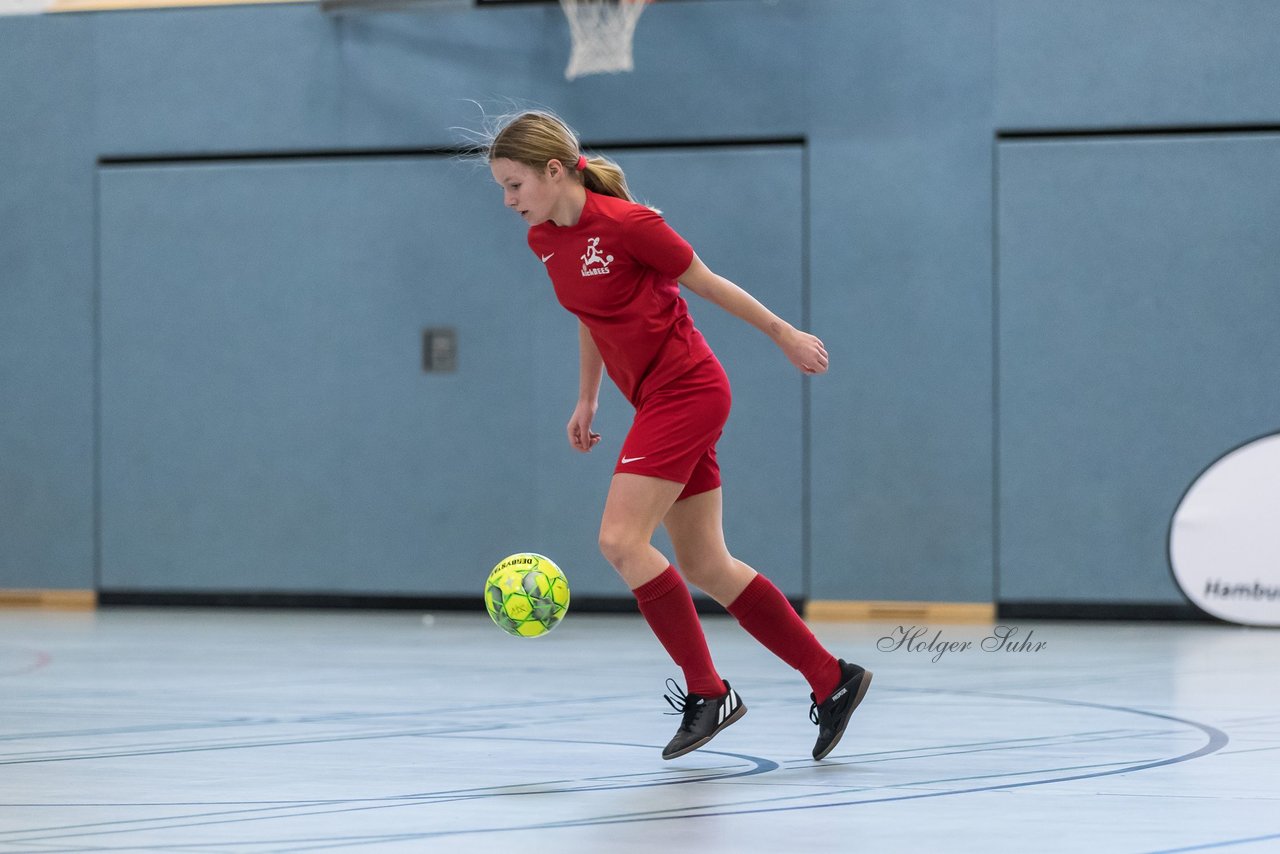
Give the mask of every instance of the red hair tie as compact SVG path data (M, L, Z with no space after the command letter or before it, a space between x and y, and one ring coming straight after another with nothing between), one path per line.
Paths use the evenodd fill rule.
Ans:
M575 165L576 171L582 172L586 169L587 165L587 158L581 154Z

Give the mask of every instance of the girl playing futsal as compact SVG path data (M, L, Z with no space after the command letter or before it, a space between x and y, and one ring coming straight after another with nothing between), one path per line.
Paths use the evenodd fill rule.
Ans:
M686 690L666 699L682 716L680 727L661 755L668 760L699 748L745 713L746 705L715 669L685 578L727 609L753 637L803 675L812 688L810 718L820 728L812 756L821 760L835 747L870 684L872 673L830 655L768 578L729 554L723 537L721 484L715 448L730 410L730 387L723 368L692 323L679 284L764 332L802 373L822 374L829 366L822 341L787 324L737 285L711 271L657 212L632 200L622 170L608 159L584 157L575 133L552 114L530 111L506 121L486 148L493 177L503 190L504 202L529 225L528 245L545 266L560 303L579 318L580 374L578 402L566 429L570 445L587 453L601 440L591 429L604 369L637 410L632 426L622 445L604 508L599 537L600 549L638 599L640 611L686 679ZM659 523L667 528L683 577L650 542Z

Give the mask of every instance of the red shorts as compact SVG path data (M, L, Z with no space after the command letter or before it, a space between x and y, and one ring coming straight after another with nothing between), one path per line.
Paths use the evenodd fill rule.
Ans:
M622 446L615 472L648 476L685 484L685 488L677 500L712 490L721 485L715 447L728 417L731 405L731 391L727 376L718 360L713 356L704 360L675 380L648 394L638 406L633 424Z

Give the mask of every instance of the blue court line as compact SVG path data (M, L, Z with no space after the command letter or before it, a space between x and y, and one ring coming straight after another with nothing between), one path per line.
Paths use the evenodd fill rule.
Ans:
M164 746L124 745L91 753L67 753L67 749L0 754L0 766L107 759L280 746L290 746L405 737L434 737L455 732L486 732L495 729L515 729L519 724L486 724L482 723L442 730L428 729L395 730L382 733L356 733L273 740L265 732L262 741L189 743ZM548 723L561 723L584 719L583 713L541 718ZM528 708L514 703L486 708L492 709L513 708ZM197 725L190 727L166 727L156 731L165 732L176 729L203 728ZM392 713L387 717L417 716L410 713ZM291 719L281 719L275 723L298 723ZM234 726L263 725L257 721ZM457 718L456 708L448 711ZM316 718L317 722L327 722L326 718Z
M0 736L0 742L6 742L38 739L100 735L159 733L214 728L260 725L362 722L399 718L430 718L443 715L457 714L457 706L442 706L437 709L423 709L400 712L349 712L320 715L225 718L199 722L125 726L121 727L24 733ZM516 702L486 706L487 711L499 711L503 709L527 709L540 706L590 705L615 700L634 700L636 695L614 695L575 699L553 698L525 703Z
M780 766L772 760L720 751L702 751L705 753L745 760L753 767L728 773L709 773L704 769L686 769L683 776L673 779L640 783L569 787L549 790L531 788L559 783L579 783L576 779L535 783L525 783L411 795L401 795L372 799L325 800L305 801L288 805L245 810L227 810L161 818L124 819L47 828L32 828L7 832L17 835L55 832L59 834L14 839L11 844L86 836L143 832L308 816L327 815L402 807L425 806L484 797L505 797L619 790L722 781L776 770ZM500 740L633 747L656 751L656 745L562 739L533 739L525 737L497 737L486 735L486 740ZM370 805L321 810L307 810L311 807L364 802ZM185 818L186 823L132 827L117 827L123 825L137 825ZM86 833L66 833L62 831L116 827L117 829ZM218 818L218 821L189 821L200 818ZM296 808L299 812L281 812Z
M1225 847L1280 839L1280 833L1267 835L1229 840L1173 849L1163 849L1158 851L1146 852L1146 854L1178 854L1185 852L1198 851Z
M854 754L848 754L846 758L869 761L881 761L881 757L892 759L904 758L909 759L925 751L965 752L967 748L989 748L1027 746L1045 746L1056 745L1076 739L1090 739L1096 736L1107 736L1121 734L1132 734L1133 730L1119 729L1107 729L1073 733L987 740L879 751L871 751ZM812 765L812 759L785 760L784 765Z
M1000 784L939 792L928 792L843 802L738 810L715 810L671 816L608 817L509 828L466 831L436 834L401 835L392 837L386 841L432 838L447 835L471 835L475 833L544 830L562 828L759 814L896 802L995 791L1001 791L1123 774L1176 764L1209 755L1222 749L1229 741L1227 734L1210 725L1170 715L1127 707L1079 701L977 692L951 691L940 689L900 689L932 694L942 693L1003 699L1011 699L1116 711L1171 721L1198 729L1208 737L1206 743L1196 750L1177 756L1109 770L1042 780ZM372 841L380 837L368 837L359 842L343 842L321 846L311 846L278 850L291 852L340 847Z
M935 752L926 752L922 749L912 755L875 758L864 758L860 753L848 757L849 762L839 762L831 764L869 764L881 762L900 761L977 753L993 753L1001 751L1020 750L1122 740L1134 740L1156 736L1174 734L1175 730L1148 730L1125 732L1091 737L1067 736L1056 738L1048 737L1033 744L1011 744L1001 745L997 742L988 747L978 747L962 750L939 750ZM837 754L836 759L841 760L847 757Z
M1273 746L1253 748L1244 748L1237 750L1227 751L1223 751L1222 755L1235 755L1248 753L1274 751L1275 750L1280 750L1280 745L1273 745Z
M982 692L957 691L942 689L897 689L902 692L957 695L1044 703L1121 712L1170 721L1200 730L1209 738L1199 749L1177 756L1109 770L1041 780L997 784L966 789L920 793L842 802L735 810L714 809L710 811L656 816L636 815L610 816L564 822L553 822L504 828L479 828L455 831L308 840L296 839L289 842L329 843L281 850L296 851L343 847L375 841L401 841L517 831L542 830L659 821L797 811L893 802L1004 790L1103 777L1177 764L1217 752L1229 742L1229 737L1219 729L1206 724L1165 714L1127 707L1079 701ZM760 768L724 777L748 775L776 769L778 763L744 755L704 751L709 753L768 763L772 768ZM690 779L639 784L632 786L586 787L580 790L636 788L692 782ZM205 822L185 825L117 830L110 833L132 833L224 822ZM325 811L330 813L389 808L385 806L369 806L343 810ZM282 840L247 843L242 840L237 845L253 844L278 845ZM265 820L288 817L276 815L243 820ZM561 739L556 741L571 743L597 743ZM419 800L395 806L422 805ZM133 845L134 849L165 847ZM208 843L209 847L219 847L220 843ZM1023 773L1043 773L1051 769ZM43 839L66 838L47 836ZM14 842L38 841L29 839ZM431 801L438 803L448 798ZM77 836L96 834L71 834Z
M282 740L267 740L256 742L218 743L145 749L133 748L122 748L116 751L58 756L36 756L20 759L0 759L0 766L98 760L246 749L317 744L410 737L468 731L478 733L489 732L492 728L485 726L475 726L468 728L456 728L438 731L426 730L402 730L373 734L352 734Z

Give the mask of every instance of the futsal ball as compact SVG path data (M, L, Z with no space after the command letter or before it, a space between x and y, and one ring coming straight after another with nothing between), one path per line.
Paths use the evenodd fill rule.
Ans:
M559 567L547 557L531 553L518 553L503 559L491 571L485 586L485 601L488 612L495 624L510 634L520 637L538 637L551 631L562 619L569 605L570 595L566 577Z

